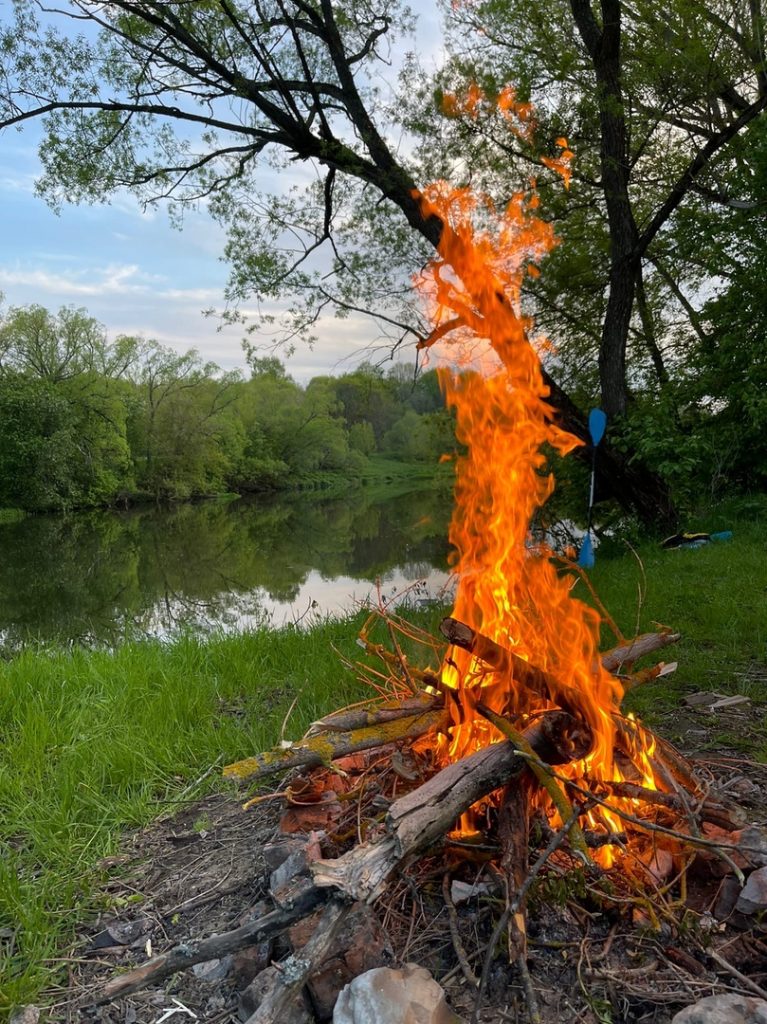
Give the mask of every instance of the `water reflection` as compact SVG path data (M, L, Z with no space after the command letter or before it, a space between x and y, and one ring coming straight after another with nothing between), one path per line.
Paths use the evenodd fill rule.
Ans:
M279 624L342 611L373 593L378 578L387 597L400 592L415 580L425 579L432 594L446 581L448 499L443 491L414 492L376 499L361 489L340 500L324 501L295 495L281 499L214 502L121 513L91 512L66 517L42 516L0 526L0 640L10 650L32 641L64 643L113 643L129 631L162 636L181 627L239 629L262 621ZM413 599L424 598L427 589L415 590Z

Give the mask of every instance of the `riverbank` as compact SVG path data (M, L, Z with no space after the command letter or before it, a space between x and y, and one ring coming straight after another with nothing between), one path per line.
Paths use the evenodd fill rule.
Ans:
M0 983L0 1014L16 1003L34 1002L59 976L62 951L76 924L112 899L99 891L99 861L116 851L122 834L218 785L218 766L302 733L312 719L370 693L342 666L339 655L356 662L360 655L355 639L362 620L360 616L321 624L307 631L260 629L246 635L125 644L114 651L25 652L0 666L0 840L0 941L4 946ZM653 542L627 553L599 551L591 579L625 634L632 635L662 621L683 633L682 642L665 657L679 660L678 672L633 691L628 702L647 722L685 750L705 757L722 755L767 761L767 559L767 528L756 515L748 520L717 524L734 528L733 541L693 550L665 551ZM747 706L714 713L684 706L684 696L702 690L749 697ZM435 608L412 615L433 630L442 610ZM575 593L585 597L583 583L576 583Z

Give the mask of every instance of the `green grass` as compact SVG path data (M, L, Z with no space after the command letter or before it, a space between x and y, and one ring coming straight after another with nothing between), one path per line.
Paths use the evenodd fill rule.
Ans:
M650 724L661 725L670 712L679 708L684 694L700 690L749 695L756 706L767 701L767 519L758 513L737 520L720 512L691 525L694 530L713 531L731 527L734 539L695 549L663 550L657 542L640 545L633 554L617 543L597 551L596 565L590 575L599 595L627 636L653 629L656 621L682 633L682 641L659 656L664 660L680 662L676 673L636 689L627 697L627 706L632 707ZM767 737L762 729L747 742L750 755L767 760ZM722 744L742 747L742 739L724 732L720 738ZM604 648L615 643L607 630L603 633ZM584 588L579 582L574 593L585 598Z
M308 633L290 629L209 640L206 644L186 637L171 644L130 643L112 653L75 650L70 653L26 652L0 668L0 1018L14 1005L35 1001L42 989L56 980L50 958L58 954L76 922L88 914L96 883L92 866L115 849L122 830L139 826L169 807L163 803L201 775L211 764L239 759L276 742L292 702L298 698L286 729L286 737L298 738L311 720L359 696L361 688L341 665L333 646L353 657L360 653L354 643L360 620L322 624Z

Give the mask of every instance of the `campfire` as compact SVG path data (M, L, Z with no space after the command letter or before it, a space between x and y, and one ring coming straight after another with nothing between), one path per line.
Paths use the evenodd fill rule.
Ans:
M535 188L516 194L501 212L485 198L438 183L424 190L420 202L445 225L439 257L422 273L419 285L432 310L434 330L423 346L438 367L464 453L457 458L455 508L450 529L458 583L453 614L442 621L439 638L427 635L384 606L372 614L359 639L370 660L353 666L377 690L375 700L336 712L315 723L305 737L226 767L226 777L259 781L292 770L287 786L253 798L245 807L270 799L284 802L283 833L311 833L272 880L273 912L226 934L182 945L109 982L101 997L108 1000L167 977L173 972L264 939L321 910L309 940L284 969L273 971L249 1024L278 1020L311 976L320 969L353 905L379 903L404 869L417 870L420 857L439 858L443 875L482 872L503 898L485 955L468 954L456 931L449 886L445 886L456 956L481 1005L490 962L504 933L509 960L516 965L531 1020L539 1018L527 965L526 906L532 885L550 870L581 873L595 899L648 913L647 895L680 886L693 859L719 860L738 877L749 848L743 841L744 812L716 796L680 753L621 710L625 691L660 674L663 664L634 671L635 662L679 640L670 628L632 638L623 637L594 594L594 607L574 596L574 584L591 587L584 572L531 535L531 522L555 486L546 468L546 449L565 454L581 443L558 427L541 373L541 356L549 347L522 308L522 282L555 242L551 227L538 216ZM532 114L508 93L500 99L511 130L528 133ZM548 162L566 176L572 154L559 139L560 157ZM615 632L613 647L600 651L601 629Z

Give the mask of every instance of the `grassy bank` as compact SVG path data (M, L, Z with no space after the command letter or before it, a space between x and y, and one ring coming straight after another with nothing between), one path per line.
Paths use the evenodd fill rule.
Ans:
M291 629L200 642L183 638L172 644L134 643L109 652L26 653L0 667L0 1017L14 1004L33 1001L54 974L54 958L75 921L88 911L94 880L92 865L114 850L122 829L138 826L171 805L165 803L214 763L237 759L274 743L296 697L285 735L298 737L312 719L359 696L360 688L341 666L333 647L353 658L358 621L325 624L303 634Z
M215 762L224 763L275 743L293 702L285 735L295 739L312 719L366 693L341 666L334 648L354 660L360 653L355 644L360 618L324 624L301 634L293 629L200 641L183 638L171 644L133 643L109 652L26 653L0 666L0 1017L12 1004L30 1002L55 978L57 956L72 928L94 905L99 859L114 851L121 833L174 806L172 798L186 791ZM733 527L733 541L696 550L668 551L648 542L634 554L621 545L600 548L591 578L627 636L662 622L682 632L683 640L665 659L680 661L679 672L631 693L629 700L647 722L673 738L689 738L679 714L683 694L700 689L749 694L753 703L746 715L711 717L701 723L704 736L697 747L737 749L767 760L764 714L767 692L767 523L757 511L747 519L710 521L692 525L710 529ZM576 583L576 593L585 596L583 583Z

